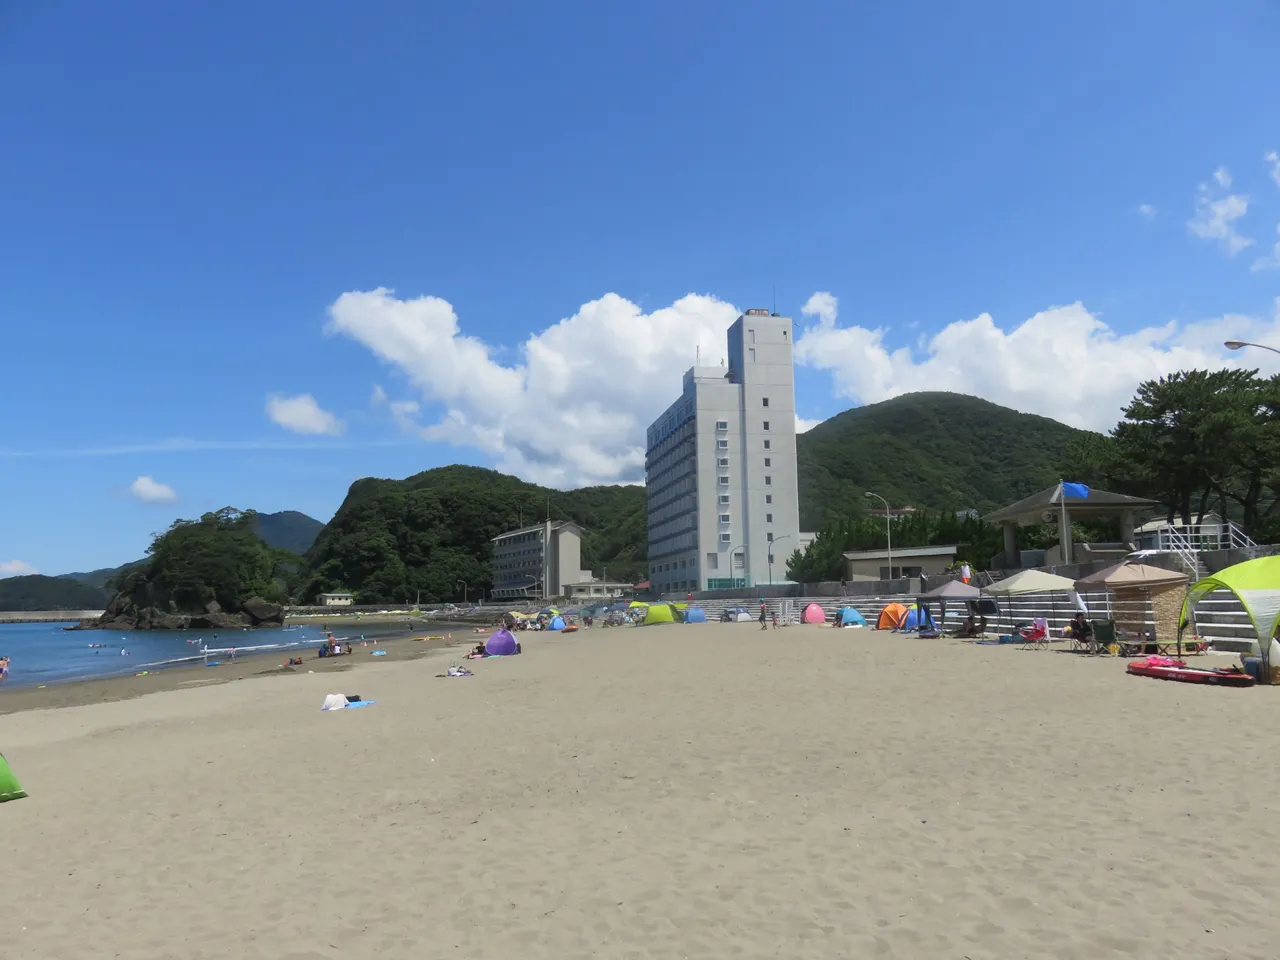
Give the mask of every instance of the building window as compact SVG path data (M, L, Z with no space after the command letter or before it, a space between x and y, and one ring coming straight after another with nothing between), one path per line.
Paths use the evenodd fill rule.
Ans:
M762 403L763 407L769 407L769 398L767 397L762 398Z
M730 478L727 476L720 476L718 479L720 485L722 486L729 485Z
M749 340L752 345L756 342L755 337L755 331L752 327L748 329Z
M771 485L771 476L767 475L765 477L765 484L767 485Z
M716 422L716 430L720 431L724 431L728 429L728 421L720 420Z
M730 501L730 496L727 494L720 494L719 497L719 503L722 505L728 505Z
M767 536L767 541L771 543L773 541L774 537L773 533L769 532L766 536Z
M718 569L718 554L714 553L706 553L706 569L710 570L714 570Z
M717 445L718 449L728 449L728 439L717 439Z
M726 513L721 513L723 514L719 514L719 521L722 523L730 523L730 514Z
M764 466L766 467L770 467L771 465L771 458L766 457L765 459L764 457Z
M721 533L719 538L721 543L729 543L731 538L731 534L727 532Z
M721 467L729 467L729 462L728 458L718 458L718 465Z
M754 363L756 359L756 352L754 347L749 349L749 358L750 362Z
M766 516L766 522L768 523L772 523L773 521L773 517L772 513L768 513Z
M768 451L771 447L771 443L769 439L764 439L764 449Z

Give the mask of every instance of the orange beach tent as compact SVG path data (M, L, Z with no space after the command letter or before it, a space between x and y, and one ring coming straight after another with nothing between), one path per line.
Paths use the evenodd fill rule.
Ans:
M894 602L886 605L880 612L876 624L876 630L891 630L896 629L908 612L908 607L900 603Z

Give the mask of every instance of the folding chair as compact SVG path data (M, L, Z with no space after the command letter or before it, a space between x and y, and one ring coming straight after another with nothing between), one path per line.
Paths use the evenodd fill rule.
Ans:
M1114 620L1092 620L1093 631L1092 654L1110 654L1110 648L1116 644L1116 630Z
M1030 628L1024 628L1019 632L1024 641L1021 649L1025 650L1044 649L1049 649L1049 640L1047 618L1040 617L1034 619Z

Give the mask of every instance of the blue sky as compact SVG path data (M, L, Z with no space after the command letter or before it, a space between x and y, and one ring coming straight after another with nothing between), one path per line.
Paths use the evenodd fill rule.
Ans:
M596 4L54 3L0 6L0 313L6 348L0 404L0 571L64 572L132 560L170 520L227 504L329 517L359 476L402 476L451 461L488 464L556 485L633 479L644 425L674 397L695 342L714 352L735 309L776 304L810 331L798 344L797 404L806 420L913 389L951 388L1104 429L1141 379L1184 366L1222 363L1221 338L1275 332L1280 175L1265 158L1280 147L1273 58L1280 17L1273 3L954 4L715 3Z

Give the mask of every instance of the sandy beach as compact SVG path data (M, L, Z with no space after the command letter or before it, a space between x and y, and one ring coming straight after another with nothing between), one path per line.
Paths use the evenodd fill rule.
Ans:
M299 672L167 690L126 700L14 712L0 718L0 746L31 797L0 806L7 850L0 882L5 958L502 958L1081 958L1273 958L1280 952L1277 769L1255 733L1273 725L1274 691L1203 688L1128 677L1119 661L806 626L762 633L752 623L521 635L525 656L472 662L474 678L436 679L464 651L439 648L412 662L390 655L335 674ZM323 695L340 691L379 701L364 710L321 713Z

